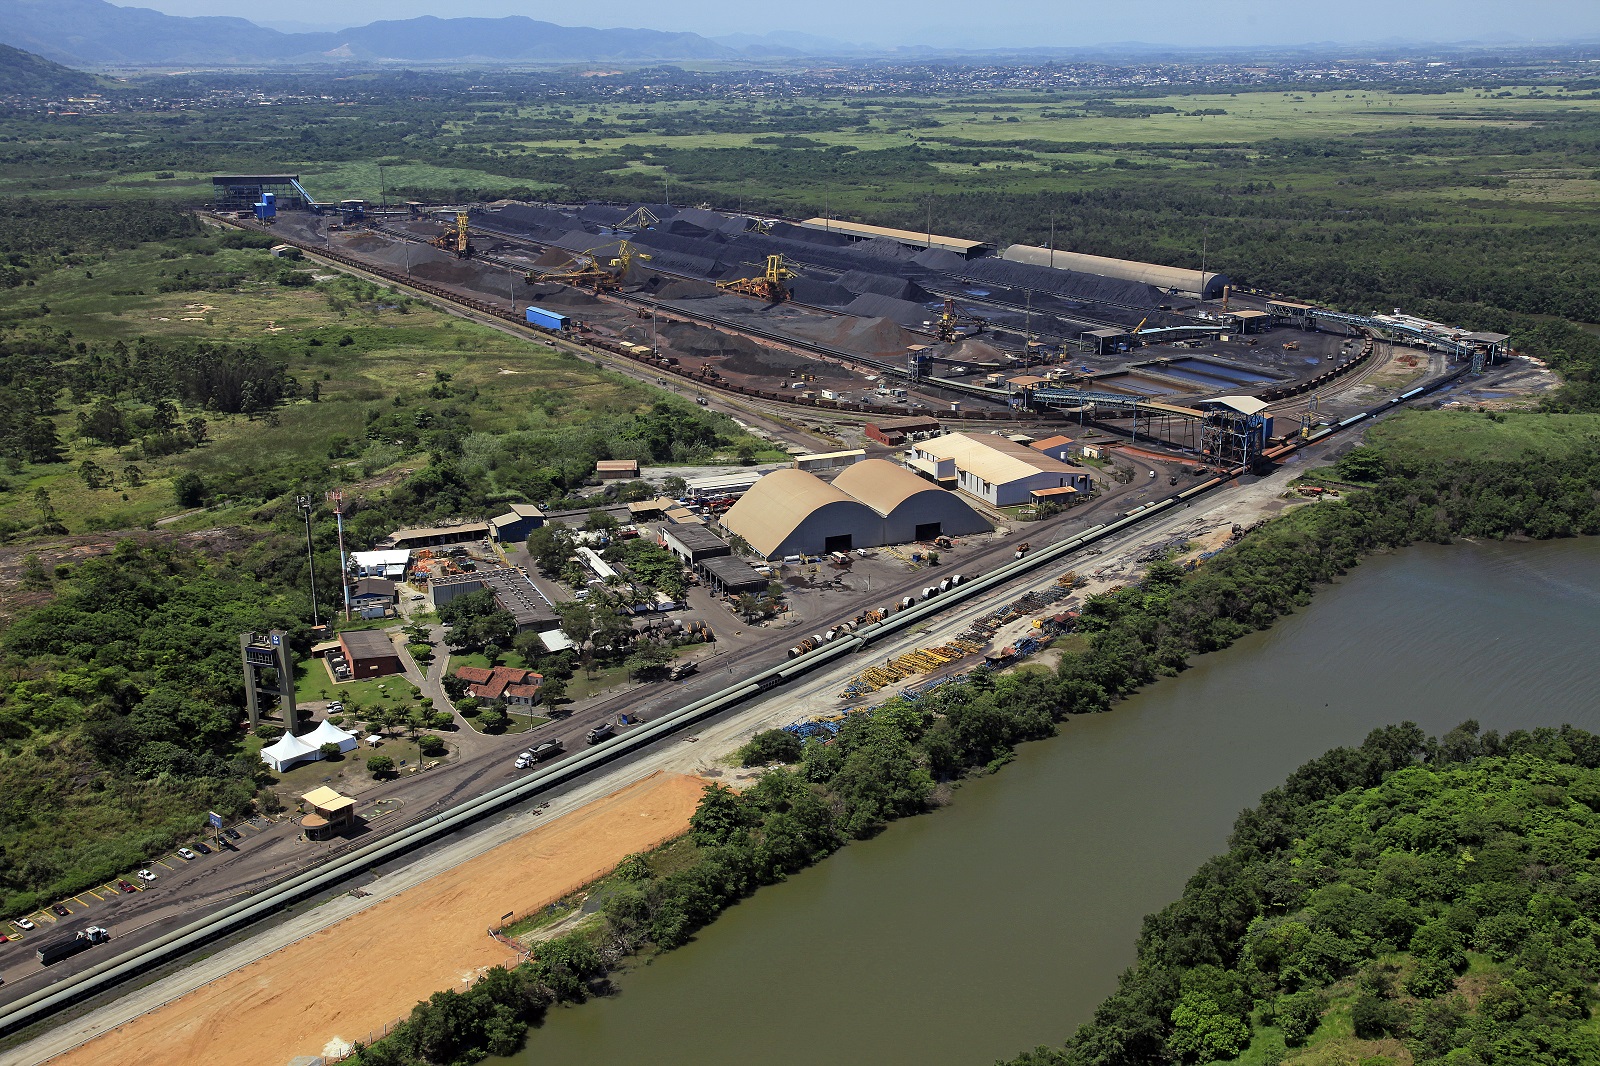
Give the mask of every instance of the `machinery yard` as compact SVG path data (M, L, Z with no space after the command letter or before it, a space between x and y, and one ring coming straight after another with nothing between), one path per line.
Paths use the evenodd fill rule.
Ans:
M963 256L938 234L866 237L800 223L657 205L567 207L506 203L464 211L413 209L403 216L349 225L309 211L280 214L274 225L285 236L502 308L521 319L530 305L566 318L574 335L624 351L698 382L844 410L893 408L934 411L952 417L1062 417L1059 403L1033 403L1028 395L1040 387L1091 393L1107 402L1077 414L1117 428L1140 402L1182 407L1240 391L1294 393L1350 358L1360 332L1353 326L1292 320L1266 313L1267 299L1227 291L1225 276L1210 274L1191 291L991 256L975 241ZM1200 273L1127 262L1125 272L1179 286ZM464 221L469 247L460 254Z

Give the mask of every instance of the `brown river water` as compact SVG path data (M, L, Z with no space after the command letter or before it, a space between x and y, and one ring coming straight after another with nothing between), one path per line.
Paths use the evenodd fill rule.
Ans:
M1600 539L1546 543L1428 546L1369 560L1295 616L1144 690L1109 713L1073 719L1050 741L1026 745L1000 774L963 784L949 808L903 822L730 909L691 944L621 977L616 996L553 1012L522 1054L500 1064L662 1066L749 1063L777 1066L853 1063L982 1066L1040 1043L1058 1043L1091 1014L1132 960L1141 918L1176 898L1198 864L1224 848L1233 818L1297 766L1335 745L1356 744L1375 726L1411 719L1436 736L1469 717L1501 731L1567 722L1600 732L1595 645L1600 633Z

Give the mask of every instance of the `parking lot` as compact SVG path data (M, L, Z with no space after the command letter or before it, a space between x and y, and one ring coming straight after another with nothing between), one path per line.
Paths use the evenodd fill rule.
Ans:
M85 922L105 923L114 915L122 898L145 891L168 876L179 876L217 854L219 850L236 850L247 845L251 837L274 824L273 819L257 816L222 830L222 841L197 839L152 859L137 870L132 870L85 891L4 923L3 932L7 942L38 943L58 933L57 927L75 931ZM7 979L18 975L7 971L18 962L17 956L0 959L0 973ZM20 972L31 972L38 967L30 953ZM180 853L181 849L189 850L195 857L187 860Z

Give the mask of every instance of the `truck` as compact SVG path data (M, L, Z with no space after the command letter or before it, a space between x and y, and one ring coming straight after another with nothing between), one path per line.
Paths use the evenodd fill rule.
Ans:
M525 309L525 320L528 324L559 332L567 330L570 324L570 319L563 314L531 305Z
M104 927L91 926L70 937L61 938L39 946L36 950L36 955L40 964L49 965L75 955L97 944L109 940L110 934Z
M669 672L669 680L676 681L695 673L698 669L698 664L692 661L681 661L673 664Z

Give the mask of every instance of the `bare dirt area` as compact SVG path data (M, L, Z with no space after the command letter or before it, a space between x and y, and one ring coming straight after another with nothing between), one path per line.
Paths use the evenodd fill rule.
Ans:
M461 987L484 969L513 960L508 947L486 934L508 911L527 912L565 897L613 869L626 855L649 849L686 831L704 782L695 777L658 772L533 832L527 833L222 977L169 1004L133 1020L53 1060L63 1066L96 1066L104 1062L181 1063L214 1062L240 1066L281 1066L298 1055L318 1055L379 1030L439 989Z

